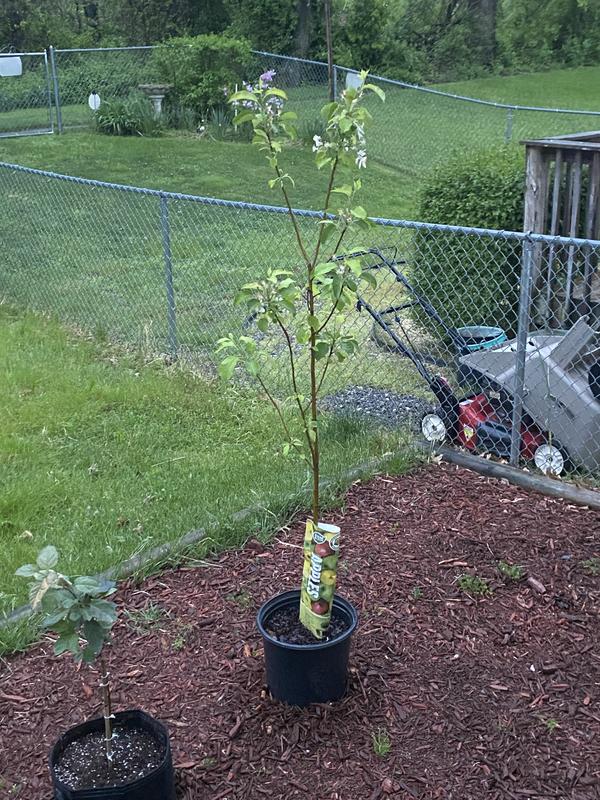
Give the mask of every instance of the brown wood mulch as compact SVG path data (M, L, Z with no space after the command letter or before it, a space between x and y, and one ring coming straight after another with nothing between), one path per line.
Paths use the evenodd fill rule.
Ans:
M110 653L117 708L140 707L165 721L172 734L180 798L187 800L258 800L268 798L335 800L500 800L600 798L600 573L600 514L530 493L464 470L432 465L404 478L381 478L351 488L343 511L334 513L344 532L339 591L359 607L360 621L351 656L351 683L348 697L334 706L297 710L273 702L264 691L261 643L253 623L258 606L272 594L297 585L301 559L302 521L279 533L271 547L252 540L244 550L223 553L208 566L170 571L119 593L130 609L146 610L152 602L165 612L155 623L121 618ZM46 751L61 731L98 712L97 675L87 666L77 671L68 657L52 658L48 642L0 664L0 797L46 800L50 797ZM474 598L458 588L457 575L474 574L489 581L491 596ZM500 560L525 567L525 576L516 582L503 578L496 566ZM371 739L376 732L389 737L389 753L377 755Z

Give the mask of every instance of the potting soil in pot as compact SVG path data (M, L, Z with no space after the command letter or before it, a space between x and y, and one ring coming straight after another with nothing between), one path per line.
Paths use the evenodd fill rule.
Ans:
M334 607L330 624L321 639L316 639L312 633L306 629L299 619L297 605L274 612L268 619L265 626L267 632L279 641L299 645L318 644L330 641L343 634L349 627L348 621L343 617L337 615Z
M107 760L103 732L94 732L72 742L65 748L55 768L56 777L64 784L73 789L86 789L121 786L143 777L155 770L162 762L165 755L164 746L147 731L139 728L122 728L116 727L114 731L112 761Z

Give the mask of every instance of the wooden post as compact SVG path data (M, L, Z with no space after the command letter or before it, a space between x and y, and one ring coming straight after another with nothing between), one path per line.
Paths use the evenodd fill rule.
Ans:
M571 178L568 189L570 214L568 236L576 238L578 230L581 190L582 157L581 151L577 151L571 169ZM573 287L573 277L575 253L574 245L570 245L568 249L565 296L564 322L568 325Z
M526 181L525 198L524 231L528 233L540 233L545 231L548 206L548 155L541 147L527 145ZM544 303L545 293L541 291L543 246L537 242L533 247L532 282L532 306L535 310L532 316L535 324L543 324L544 313L540 303Z
M324 0L325 26L327 52L328 72L329 94L329 99L332 103L335 99L335 84L334 75L333 52L332 32L331 11L331 0Z
M597 229L598 221L600 182L600 152L594 152L589 169L588 194L587 201L585 233L585 237L592 240ZM593 257L592 248L586 245L585 250L584 273L583 302L583 313L587 316L591 311L591 302L593 277L597 264L597 259Z

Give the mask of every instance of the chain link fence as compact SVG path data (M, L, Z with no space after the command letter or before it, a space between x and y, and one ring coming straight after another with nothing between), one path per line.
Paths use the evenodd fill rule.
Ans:
M378 160L412 177L417 177L453 156L475 152L503 142L517 142L521 139L564 134L598 127L600 111L542 108L485 101L375 76L373 80L386 90L386 104L378 109L370 135L370 153ZM52 116L57 129L92 125L93 115L88 106L88 96L95 91L102 99L125 98L141 86L160 82L160 77L154 52L169 45L135 47L56 50L50 47L47 54L10 54L23 60L23 76L0 78L0 132L15 134L28 131L49 132L53 129ZM328 97L328 71L326 63L255 51L255 62L250 80L266 69L276 70L278 84L289 92L290 107L298 113L301 126L319 131L319 109ZM334 88L337 93L356 80L357 72L337 65L334 70ZM175 53L172 65L178 67ZM4 56L0 56L0 70Z
M53 120L53 103L51 81L51 70L46 52L33 52L18 54L0 54L0 137L14 136L17 131L21 136L53 132L54 127Z
M600 325L600 293L595 281L600 242L595 241L379 219L369 235L347 243L347 252L363 252L363 263L375 272L379 285L365 292L347 324L360 343L358 356L331 367L326 386L329 408L342 412L364 413L388 425L411 422L433 441L443 437L472 451L595 482L600 472L600 349L596 330ZM243 333L260 339L264 376L279 394L288 394L285 341L274 335L266 339L233 300L241 284L264 274L268 267L298 268L299 258L285 209L120 186L0 163L0 189L5 202L0 227L4 253L0 274L0 296L4 301L53 315L78 329L154 354L188 361L208 374L215 374L217 340L223 335ZM317 212L297 212L304 234L316 236Z

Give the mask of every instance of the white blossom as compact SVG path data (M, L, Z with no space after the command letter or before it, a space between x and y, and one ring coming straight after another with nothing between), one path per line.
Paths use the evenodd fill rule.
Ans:
M316 152L323 148L323 141L321 137L317 135L313 135L313 141L314 143L312 149L313 152Z
M357 151L355 162L359 168L366 168L367 159L367 155L366 150L362 149Z

